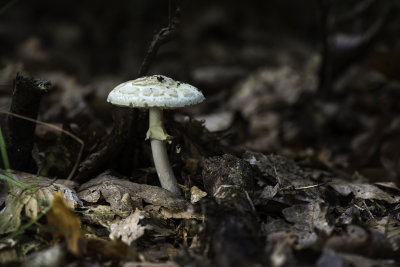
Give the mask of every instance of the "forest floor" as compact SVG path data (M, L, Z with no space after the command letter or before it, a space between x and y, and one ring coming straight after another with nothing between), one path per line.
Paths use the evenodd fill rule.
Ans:
M0 171L0 265L15 266L345 266L400 266L400 108L398 104L400 97L400 40L386 37L396 27L389 28L363 59L351 62L333 82L328 93L320 90L320 72L323 54L302 32L288 32L284 22L273 33L256 26L259 20L267 26L269 21L261 15L253 16L255 9L240 10L241 4L234 4L226 10L217 4L203 4L196 8L185 6L179 28L180 34L154 48L157 56L149 60L147 69L140 68L154 36L164 25L166 5L152 13L160 3L130 4L109 7L105 0L94 6L88 4L72 7L62 1L57 8L48 1L35 3L16 3L0 15L6 27L0 28L1 50L10 52L0 54L0 94L2 167ZM178 196L161 188L153 165L150 142L145 140L148 123L147 110L116 107L106 102L107 94L118 84L138 77L133 73L140 69L139 74L162 74L194 85L204 92L206 100L196 106L165 112L165 128L174 140L166 146L182 195ZM19 79L26 79L45 91L41 97L37 115L32 122L8 113L12 108ZM21 157L9 142L18 134L26 141L32 140L33 148ZM40 17L38 12L51 6L54 12ZM11 129L12 119L25 125ZM110 8L104 18L95 12ZM127 13L131 12L132 20L119 17ZM308 19L299 19L301 26L308 25ZM241 14L247 22L235 20ZM71 10L77 20L71 20Z

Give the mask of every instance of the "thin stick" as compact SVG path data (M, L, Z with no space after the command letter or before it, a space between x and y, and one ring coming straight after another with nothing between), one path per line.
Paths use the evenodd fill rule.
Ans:
M180 1L176 1L176 7L175 12L173 16L169 18L168 26L162 29L157 33L155 35L149 47L146 55L139 70L138 75L140 77L146 75L152 62L154 59L160 47L171 40L175 37L177 33L177 29L180 23ZM168 6L171 8L171 5Z

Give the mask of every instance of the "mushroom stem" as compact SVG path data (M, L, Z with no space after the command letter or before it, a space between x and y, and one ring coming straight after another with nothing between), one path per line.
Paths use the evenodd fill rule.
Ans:
M175 177L168 158L165 141L156 139L154 137L150 137L151 141L151 145L154 163L162 188L163 188L175 194L180 195L180 191ZM161 129L165 133L163 125L163 113L161 108L149 108L149 123L150 129Z

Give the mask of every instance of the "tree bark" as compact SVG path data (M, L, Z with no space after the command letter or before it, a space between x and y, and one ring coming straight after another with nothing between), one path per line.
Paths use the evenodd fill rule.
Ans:
M11 168L15 170L26 171L28 170L31 162L31 154L34 142L35 130L36 124L30 121L12 116L7 117L5 140L8 156ZM43 95L49 90L50 82L43 80L31 78L27 78L17 74L17 75L14 81L14 86L12 94L12 100L10 110L11 113L24 116L33 119L37 118L40 102Z

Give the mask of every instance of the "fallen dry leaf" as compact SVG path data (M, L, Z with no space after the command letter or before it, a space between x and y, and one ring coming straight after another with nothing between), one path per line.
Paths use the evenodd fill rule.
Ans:
M367 199L382 200L388 203L393 204L399 202L399 197L392 197L391 195L380 189L376 186L371 184L357 183L350 183L342 181L336 178L335 180L328 184L335 190L342 195L346 196L353 193L356 198Z
M328 209L326 204L322 203L309 203L307 204L302 204L294 205L290 207L283 210L282 212L286 220L293 223L297 225L299 229L305 229L303 230L313 231L315 228L321 231L325 232L325 234L330 235L333 230L333 226L329 225L329 224L326 218L327 211Z
M113 240L120 239L129 246L134 241L144 235L145 229L151 229L149 225L142 226L139 221L145 218L145 212L137 209L131 215L124 219L119 222L111 224L110 229L111 230L110 234L110 238Z
M21 214L25 207L25 215L31 219L35 218L38 214L50 205L54 194L59 191L64 192L69 192L69 194L75 198L66 200L69 207L73 207L78 204L74 199L77 199L76 194L68 187L57 180L17 171L12 171L12 175L13 179L32 187L27 189L16 186L13 187L11 193L9 193L5 201L5 206L0 217L0 234L9 233L17 230L21 224Z
M91 180L80 187L78 195L80 199L84 200L90 203L96 203L102 197L110 204L112 211L116 212L127 211L132 211L137 207L141 208L144 202L165 207L173 211L184 211L190 204L183 199L160 187L143 184L134 183L126 180L120 179L107 173L103 173L96 178Z
M64 238L67 240L67 244L68 250L72 253L77 256L81 255L85 252L86 248L86 239L83 234L81 230L81 222L80 218L76 215L65 205L63 195L59 192L54 195L53 200L51 204L51 209L46 215L48 224L52 230L53 239L57 242L62 238Z
M192 186L190 190L190 202L193 204L197 203L199 201L206 196L207 196L207 193L201 190L196 186Z

